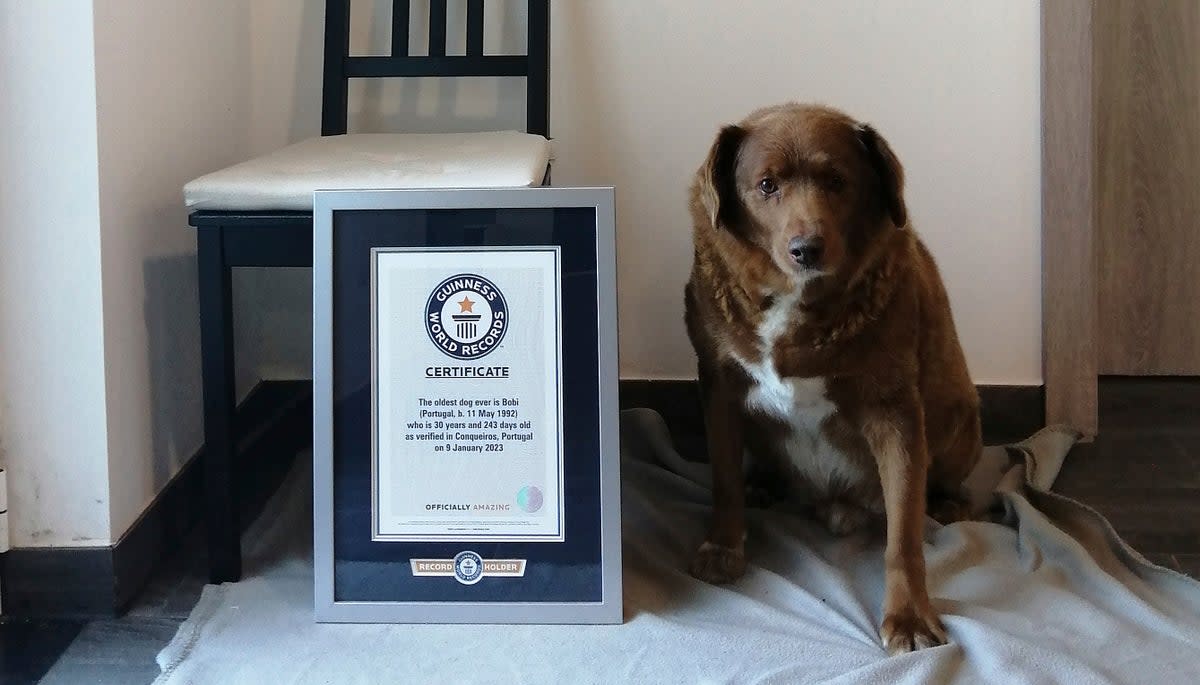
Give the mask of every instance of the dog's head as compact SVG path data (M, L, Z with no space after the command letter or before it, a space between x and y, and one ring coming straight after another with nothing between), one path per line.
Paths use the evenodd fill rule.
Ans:
M886 141L871 127L829 108L788 104L757 111L738 124L722 128L696 178L698 194L714 230L725 230L769 253L776 266L800 283L815 275L836 274L867 252L874 239L907 225L902 167Z

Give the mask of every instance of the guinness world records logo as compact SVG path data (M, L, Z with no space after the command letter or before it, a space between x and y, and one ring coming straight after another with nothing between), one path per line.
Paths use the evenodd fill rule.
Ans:
M478 359L492 352L504 338L509 322L506 300L498 287L490 280L476 274L461 273L445 279L434 288L427 301L425 312L425 327L432 342L446 355L461 360Z

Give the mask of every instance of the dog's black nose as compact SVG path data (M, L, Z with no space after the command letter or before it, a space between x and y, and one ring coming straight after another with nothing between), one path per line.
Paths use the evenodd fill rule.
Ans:
M819 264L823 253L824 243L823 238L819 237L806 238L798 236L790 240L788 246L789 253L797 265L807 268L811 268Z

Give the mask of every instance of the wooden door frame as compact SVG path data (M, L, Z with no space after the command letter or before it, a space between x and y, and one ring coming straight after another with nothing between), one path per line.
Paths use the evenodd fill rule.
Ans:
M1046 423L1065 423L1091 437L1098 432L1098 380L1095 220L1095 118L1093 94L1093 0L1042 0L1041 5L1042 102L1042 242L1043 369Z

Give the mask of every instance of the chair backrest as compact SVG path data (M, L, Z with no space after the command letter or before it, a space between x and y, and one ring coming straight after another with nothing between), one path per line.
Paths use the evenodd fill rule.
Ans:
M327 0L326 7L322 117L322 135L346 134L348 125L348 84L350 78L417 77L521 76L527 77L527 132L548 136L549 56L549 0L528 0L528 31L526 55L483 55L484 0L467 0L466 31L466 56L446 56L447 0L430 0L429 55L409 56L410 0L393 0L391 56L350 56L350 0Z

